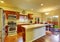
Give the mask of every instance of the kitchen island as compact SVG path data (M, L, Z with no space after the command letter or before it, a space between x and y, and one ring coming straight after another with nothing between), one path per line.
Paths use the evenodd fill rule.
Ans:
M24 35L25 41L23 42L32 42L37 39L47 34L45 34L46 30L46 26L45 28L46 24L32 24L30 25L22 25L23 28L24 26L25 32L25 37Z

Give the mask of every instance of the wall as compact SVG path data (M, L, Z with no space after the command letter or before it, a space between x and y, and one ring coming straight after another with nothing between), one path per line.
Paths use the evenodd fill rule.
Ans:
M35 23L35 18L38 17L40 18L40 23L42 19L41 13L33 12L35 11L25 10L25 14L22 13L23 9L22 11L21 9L20 14L26 15L30 14L34 14L31 16L33 17L32 22ZM28 23L30 21L29 19ZM18 23L20 22L18 21L17 21Z
M3 17L2 13L3 13L2 9L0 9L0 33L1 31L3 27L2 28L3 24L3 20L2 22L3 18L1 17Z
M60 27L60 13L59 15L59 29Z
M55 10L51 11L50 10L49 14L44 16L45 17L50 17L51 22L53 19L52 17L55 16L59 16L56 20L58 21L59 29L60 27L60 9ZM49 20L46 18L45 18L45 19Z
M35 18L38 17L40 18L40 23L42 20L42 18L41 13L40 13L33 11L27 11L27 15L29 13L33 14L32 18L33 16L33 21L32 19L33 23L35 23Z

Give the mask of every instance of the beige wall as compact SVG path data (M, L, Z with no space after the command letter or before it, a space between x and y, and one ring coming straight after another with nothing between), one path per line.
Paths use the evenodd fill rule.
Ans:
M59 16L58 20L59 18L58 23L59 21L59 29L60 27L60 9L58 14Z
M48 17L57 16L55 15L59 16L56 20L58 21L59 29L60 27L60 9L58 9L56 10L51 11L50 10L49 15L46 15L43 17ZM51 18L51 22L53 19L54 18ZM45 19L46 19L47 18L45 18ZM48 20L49 20L49 19L48 18Z
M0 33L2 30L2 24L3 26L2 21L2 10L0 8Z

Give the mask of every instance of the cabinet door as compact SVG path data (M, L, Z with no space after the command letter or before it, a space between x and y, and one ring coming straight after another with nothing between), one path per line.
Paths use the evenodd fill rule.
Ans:
M44 36L46 31L45 32L46 28L44 27L39 27L41 28L34 29L34 35L33 39L35 40L43 36Z

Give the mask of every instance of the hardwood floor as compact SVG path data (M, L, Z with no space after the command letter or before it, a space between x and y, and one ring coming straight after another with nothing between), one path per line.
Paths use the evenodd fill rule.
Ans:
M23 42L22 33L20 33L14 36L6 36L4 42Z
M60 42L60 33L58 32L54 32L54 34L46 35L32 42ZM19 34L14 36L8 36L5 38L5 42L23 42L22 35L22 33Z
M46 35L32 42L60 42L60 33L56 32L55 33L50 35Z
M44 36L32 42L44 42L46 40L43 38L46 38L46 36Z

